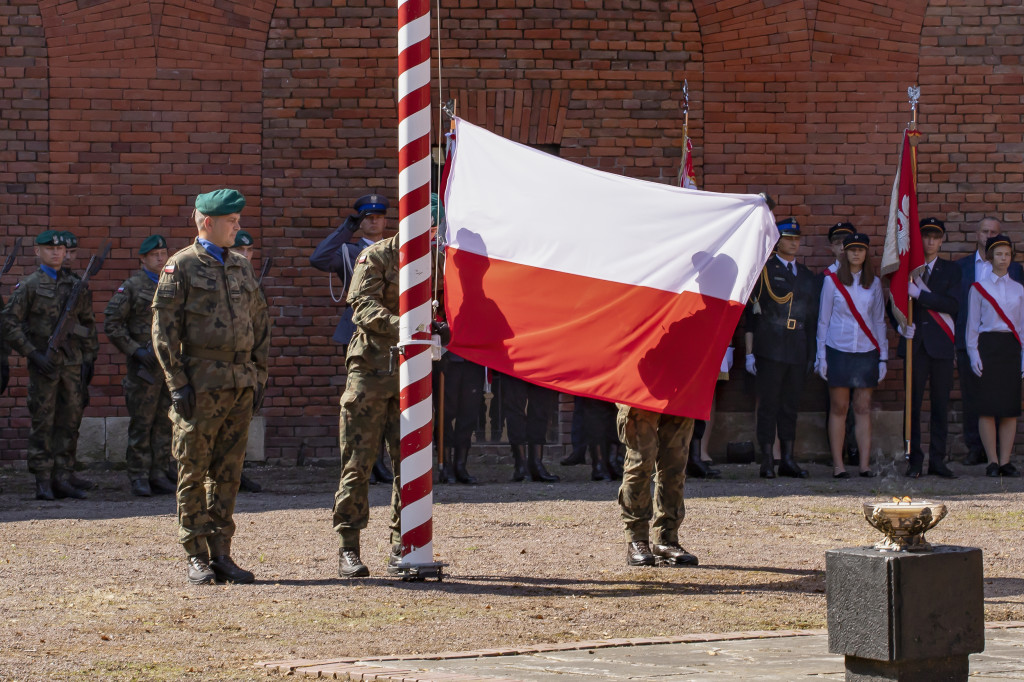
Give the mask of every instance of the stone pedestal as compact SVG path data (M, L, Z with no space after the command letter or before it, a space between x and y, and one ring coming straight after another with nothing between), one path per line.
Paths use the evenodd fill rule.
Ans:
M872 548L848 548L826 551L826 585L829 652L846 656L846 682L873 682L885 680L904 682L941 682L966 681L969 673L968 655L984 651L983 578L982 551L976 548L937 545L933 551L917 553L880 551Z

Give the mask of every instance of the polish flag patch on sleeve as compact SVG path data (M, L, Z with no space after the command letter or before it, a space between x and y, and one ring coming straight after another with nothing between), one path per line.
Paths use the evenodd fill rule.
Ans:
M163 272L167 274L173 274L175 270L175 265L173 264L169 264L164 267Z
M358 263L362 263L366 262L367 257L366 254L360 254L357 260Z
M122 286L117 289L117 290L118 293L122 293L124 290L124 286Z

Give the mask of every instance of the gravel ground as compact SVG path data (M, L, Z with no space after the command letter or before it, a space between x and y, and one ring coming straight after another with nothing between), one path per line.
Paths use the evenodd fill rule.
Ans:
M250 586L190 586L185 582L183 554L176 542L174 503L170 497L130 497L123 472L91 472L99 486L86 501L37 502L27 473L0 470L0 680L154 679L240 680L267 677L253 665L264 660L420 653L579 640L747 630L825 628L824 550L872 543L878 537L860 515L860 502L897 494L946 501L951 513L928 537L934 543L977 546L985 551L986 620L1024 620L1024 481L984 478L982 468L953 466L963 477L954 481L926 478L911 482L891 473L879 479L833 480L827 467L811 464L811 479L762 481L755 466L727 465L724 480L691 482L681 544L700 557L700 568L628 568L614 483L589 483L587 467L551 468L564 476L560 484L505 484L508 466L475 466L483 485L435 487L434 546L436 559L447 563L444 582L405 583L385 576L387 489L373 486L370 526L363 536L363 558L371 568L371 578L346 582L337 577L337 539L331 528L330 508L337 479L337 467L253 469L266 492L239 496L234 555L239 564L256 572L258 583Z

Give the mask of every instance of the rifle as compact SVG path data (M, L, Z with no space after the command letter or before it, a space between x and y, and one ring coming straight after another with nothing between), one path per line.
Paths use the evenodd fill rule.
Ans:
M101 244L100 251L92 256L82 277L74 285L62 311L55 328L47 344L46 357L51 359L55 351L65 346L68 334L77 324L77 320L72 314L85 291L88 289L88 282L101 268L111 249L111 244L108 239Z
M263 281L273 264L273 257L269 256L263 257L261 272L258 278L258 286L262 287Z
M16 239L12 248L8 255L0 272L0 277L2 277L10 271L20 253L22 247L22 243L20 239Z

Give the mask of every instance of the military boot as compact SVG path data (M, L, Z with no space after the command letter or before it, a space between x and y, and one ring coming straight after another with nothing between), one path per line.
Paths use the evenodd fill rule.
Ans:
M760 477L770 479L776 478L773 452L773 443L761 443L761 458Z
M587 452L587 445L578 446L573 448L569 455L568 455L559 461L562 466L571 466L584 464L586 462Z
M686 476L691 478L712 479L720 478L720 471L712 468L701 459L701 439L692 438L690 442L689 453L686 468Z
M798 478L807 478L810 474L805 470L801 469L794 459L794 441L780 441L780 450L781 458L778 473L780 476L784 476Z
M35 499L39 500L54 501L55 497L49 477L36 477Z
M59 499L62 498L86 499L87 495L84 491L72 485L66 472L55 472L52 477L51 482L51 486L55 497Z
M251 493L260 493L262 490L262 486L243 472L240 478L240 490Z
M664 565L690 565L695 566L700 565L697 557L685 550L676 542L670 542L662 544L655 544L652 548L652 552L660 561Z
M648 542L644 541L627 542L627 565L632 566L654 566L657 560L655 556L651 551Z
M346 578L365 577L369 576L369 571L367 567L361 560L358 547L350 548L343 547L339 549L339 577Z
M147 480L143 478L135 478L131 480L131 494L140 497L150 497L152 493L151 487Z
M206 554L188 555L187 562L187 571L186 573L188 582L195 585L208 584L214 582L216 576L209 563L209 556Z
M525 480L527 474L526 467L526 459L523 452L521 444L510 444L511 452L513 457L514 465L513 473L511 479L512 482L520 482Z
M454 462L454 454L452 448L444 448L443 457L438 469L438 484L446 484L455 483Z
M399 565L403 563L402 544L392 544L389 554L387 569L387 573L390 575L401 575L405 570Z
M542 461L543 457L543 445L533 444L529 444L528 449L527 468L533 481L544 482L556 482L560 480L558 476L549 473L545 468Z
M158 494L176 494L176 484L171 482L163 471L157 470L152 472L148 480L149 486L152 492Z
M454 450L454 472L456 480L460 483L465 484L477 484L477 479L469 474L466 468L467 460L469 451L469 447L456 447Z
M68 477L68 482L77 489L85 491L93 489L96 486L92 482L86 479L79 477L72 471Z
M612 480L607 467L609 457L608 452L608 443L600 445L590 445L589 450L592 470L591 477L591 481L608 481Z
M226 554L213 557L210 566L214 573L217 581L223 583L248 584L253 583L255 579L254 574L237 566L230 556Z
M606 463L606 467L612 480L621 480L623 476L624 458L623 450L621 445L613 443L609 443L607 450L608 456Z

